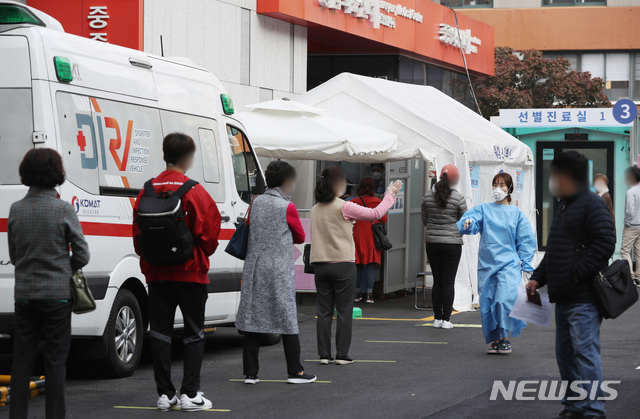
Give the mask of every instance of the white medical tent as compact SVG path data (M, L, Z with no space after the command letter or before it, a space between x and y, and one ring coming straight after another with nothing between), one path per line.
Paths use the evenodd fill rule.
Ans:
M524 211L535 229L535 205L532 152L529 147L465 106L433 87L414 85L343 73L293 100L324 110L328 116L363 125L398 135L398 146L394 151L370 155L368 162L385 162L415 159L428 161L433 170L439 171L444 164L454 163L461 171L460 191L466 197L468 206L491 201L492 179L497 172L504 171L512 175L516 189L514 202ZM478 301L476 268L477 264L478 238L466 236L463 256L456 281L456 296L453 307L460 311L470 310ZM308 143L296 159L308 159Z

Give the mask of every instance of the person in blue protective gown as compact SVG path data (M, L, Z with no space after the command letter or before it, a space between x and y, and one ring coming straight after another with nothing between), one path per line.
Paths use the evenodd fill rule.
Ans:
M457 225L461 234L481 234L480 247L478 257L478 289L480 296L481 322L486 343L490 345L487 354L509 354L512 350L509 337L518 337L526 326L526 322L509 317L518 293L517 286L523 284L523 277L528 280L533 270L531 263L536 251L536 238L529 222L524 213L519 208L510 205L513 188L513 178L507 173L498 173L493 180L493 195L495 202L478 205L467 211Z

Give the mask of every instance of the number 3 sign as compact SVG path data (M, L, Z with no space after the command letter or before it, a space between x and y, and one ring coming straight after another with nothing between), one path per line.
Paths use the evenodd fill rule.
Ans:
M632 100L627 99L623 99L618 101L613 108L613 115L616 121L622 124L628 124L634 121L637 115L638 110L635 104Z

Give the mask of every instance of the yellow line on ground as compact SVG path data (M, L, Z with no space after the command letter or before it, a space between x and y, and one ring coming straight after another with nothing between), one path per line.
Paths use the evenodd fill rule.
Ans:
M454 326L454 328L480 328L483 326L480 324L457 324L457 322ZM415 325L418 326L433 326L433 323L424 323L426 324Z
M448 342L431 342L411 341L381 341L365 340L366 343L394 343L415 344L448 344Z
M286 380L266 380L260 379L260 382L270 382L285 383L288 381ZM246 380L242 379L231 379L228 381L237 382L243 382ZM331 383L331 381L315 381L312 383L320 383L324 384Z
M382 360L356 360L353 362L368 363L395 363L398 361ZM319 362L319 360L317 359L311 359L307 360L303 360L306 362Z
M128 406L114 406L115 409L124 409L145 410L157 410L157 407L148 407ZM217 412L229 412L232 410L226 409L207 409L202 411ZM178 409L175 410L178 411Z
M353 320L367 320L388 321L411 321L416 322L433 320L435 318L432 316L428 317L427 317L419 319L405 319L385 318L356 318Z

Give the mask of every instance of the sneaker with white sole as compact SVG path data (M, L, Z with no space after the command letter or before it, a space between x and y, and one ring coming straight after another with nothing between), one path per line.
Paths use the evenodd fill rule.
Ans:
M338 365L346 365L354 363L354 360L348 357L336 357L335 363Z
M335 361L334 358L330 357L321 357L320 360L320 364L323 365L328 365L334 362Z
M434 328L442 328L443 322L443 320L434 320L433 325Z
M453 329L454 325L449 321L443 321L442 325L442 329Z
M157 403L157 408L161 411L178 410L181 408L181 404L175 394L171 399L166 395L161 395Z
M202 392L198 392L194 398L189 398L186 394L182 394L180 403L181 411L198 411L207 410L212 408L212 402L204 397Z
M244 384L256 384L260 381L257 376L246 376Z
M317 377L314 375L303 373L302 375L294 374L289 374L288 376L287 383L292 384L300 384L311 383L317 380Z

